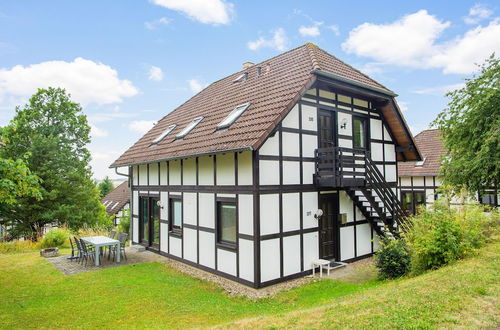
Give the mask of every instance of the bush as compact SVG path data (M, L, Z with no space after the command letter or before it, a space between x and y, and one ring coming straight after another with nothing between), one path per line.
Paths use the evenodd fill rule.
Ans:
M130 210L128 209L124 210L123 210L122 216L120 218L120 222L118 226L119 231L125 233L129 234L130 230Z
M375 253L375 265L377 268L379 273L379 277L383 279L391 279L401 277L407 274L410 270L411 259L409 250L404 240L402 238L397 240L386 240L382 241L381 248Z
M436 269L473 253L487 241L492 232L492 222L497 220L498 215L496 210L489 214L483 212L483 205L469 204L453 208L444 200L437 200L429 210L422 209L422 212L412 218L412 227L405 235L412 254L412 272L419 274L427 270Z
M54 228L49 231L43 238L40 244L40 248L50 248L62 246L68 238L69 236L66 230L61 229L57 228Z

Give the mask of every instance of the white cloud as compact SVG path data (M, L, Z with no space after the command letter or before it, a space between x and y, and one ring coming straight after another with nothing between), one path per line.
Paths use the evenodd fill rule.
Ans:
M96 123L102 123L112 121L118 119L128 118L135 117L139 114L135 113L126 113L116 112L113 108L113 113L104 112L92 114L87 115L89 122Z
M155 66L151 66L149 70L148 77L149 80L155 81L159 81L163 80L164 75L162 69L159 67Z
M108 136L108 132L99 128L96 126L91 124L91 136L94 137L104 137Z
M150 130L156 123L156 121L148 120L138 120L130 122L128 128L132 131L137 133L144 134Z
M128 80L120 79L116 70L109 66L99 62L95 62L80 57L71 62L59 61L49 61L27 66L17 65L9 69L0 69L0 104L10 97L23 97L28 96L36 92L37 88L58 87L64 88L71 94L72 99L85 105L90 103L105 104L122 102L124 98L136 95L140 91Z
M187 81L189 85L190 90L194 93L198 93L199 92L203 89L208 86L208 84L200 82L199 80L193 78Z
M327 27L329 29L334 32L335 35L338 36L340 35L340 30L338 26L336 25L331 25Z
M299 34L304 37L316 37L320 35L321 33L319 27L324 23L322 22L314 22L313 25L309 26L300 26L299 29Z
M234 4L222 0L151 0L152 3L166 8L184 13L189 17L202 23L218 25L221 24L229 24L232 18L234 11Z
M171 20L165 17L161 17L161 18L151 21L145 22L144 25L146 29L150 30L154 30L163 25L167 25L170 24Z
M285 32L283 28L279 28L273 31L273 35L271 39L267 39L261 36L260 38L254 41L250 41L246 44L250 50L256 50L267 47L277 49L275 50L283 51L287 49L289 44L288 39Z
M402 112L404 113L408 111L408 102L402 101L398 101L397 104L398 104L401 111Z
M500 53L500 22L497 18L485 27L479 26L452 40L440 43L436 42L444 30L450 26L450 22L444 22L429 14L424 9L406 16L392 23L379 25L368 23L364 23L350 31L349 38L341 45L344 51L373 59L382 65L395 65L426 69L433 68L440 68L444 73L463 74L469 74L477 70L475 63L481 63L493 52Z
M427 88L425 88L413 91L413 93L418 94L425 95L429 95L442 96L448 92L458 89L462 88L466 85L463 83L457 83L459 84L454 84L439 86Z
M486 5L480 4L475 4L474 6L470 8L468 16L464 17L464 22L467 24L476 24L485 19L489 18L493 13L494 12L485 6Z

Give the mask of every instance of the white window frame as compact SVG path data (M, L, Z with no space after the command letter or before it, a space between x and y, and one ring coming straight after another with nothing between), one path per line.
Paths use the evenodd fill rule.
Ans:
M188 135L204 118L205 117L198 117L194 119L181 131L181 132L176 135L176 139L181 139Z
M415 167L420 167L424 166L426 159L426 157L422 157L424 158L420 161L418 161L415 163Z
M163 132L152 141L152 144L156 144L163 140L163 139L175 129L177 125L173 124L174 125L169 125Z
M224 129L229 127L247 110L250 105L250 103L246 103L237 106L233 109L229 115L224 118L217 126L217 129Z

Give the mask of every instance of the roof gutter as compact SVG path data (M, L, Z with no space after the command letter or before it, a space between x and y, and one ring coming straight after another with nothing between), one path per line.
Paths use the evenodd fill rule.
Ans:
M135 162L120 164L115 165L115 164L110 165L109 168L115 168L115 172L117 169L119 167L131 166L155 162L168 161L172 160L188 158L192 157L208 155L213 155L219 153L235 152L246 151L253 151L253 148L251 146L247 146L247 147L228 149L198 153L181 155L181 156L170 157L145 161Z
M352 79L346 78L342 76L325 71L318 69L316 69L311 71L311 73L316 75L321 76L335 80L366 89L379 93L392 97L396 97L399 95L389 90L384 89L369 85Z

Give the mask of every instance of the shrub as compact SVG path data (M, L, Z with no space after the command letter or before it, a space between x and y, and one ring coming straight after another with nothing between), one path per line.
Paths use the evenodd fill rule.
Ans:
M57 228L54 228L49 231L43 238L40 244L40 248L50 248L62 246L68 238L69 236L66 230L61 229Z
M375 265L377 268L379 273L379 277L383 279L391 279L401 277L407 274L410 270L411 259L409 250L404 240L402 238L397 240L386 240L382 241L381 248L375 253Z
M130 231L130 210L128 209L124 210L123 210L122 216L120 218L120 222L118 226L118 229L121 231L119 232L127 233L127 235Z
M436 269L473 253L486 242L491 234L491 223L498 216L495 211L490 214L484 213L484 209L481 205L469 204L453 208L444 200L437 200L429 210L422 209L420 213L412 218L412 227L405 235L412 254L412 270L415 274L419 274L427 270Z

